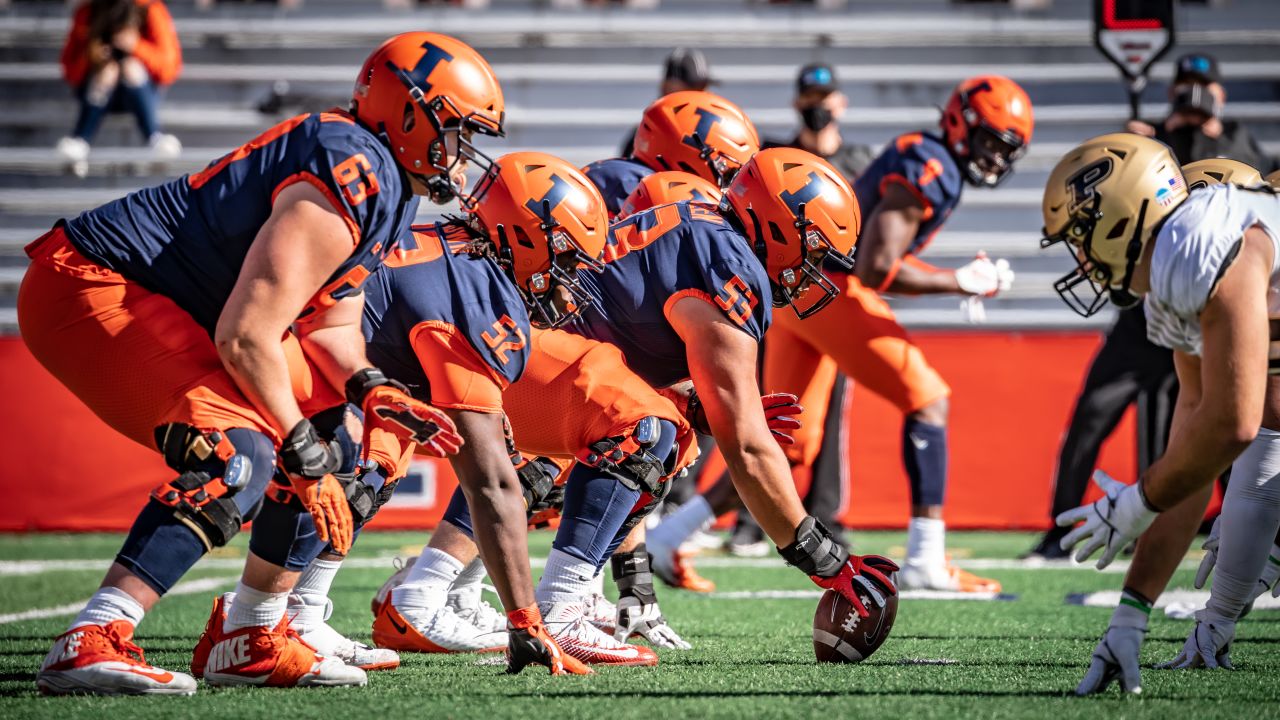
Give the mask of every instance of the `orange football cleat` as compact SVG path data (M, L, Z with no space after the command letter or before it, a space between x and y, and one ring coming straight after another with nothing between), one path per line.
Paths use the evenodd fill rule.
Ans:
M148 664L140 647L132 642L134 626L125 620L117 620L105 625L80 625L57 637L36 678L37 687L45 695L80 694L116 695L121 694L163 694L192 695L196 690L196 680L183 673L170 672Z
M714 591L716 586L714 582L700 575L692 564L692 558L697 553L678 550L662 554L666 557L661 557L657 554L652 555L651 566L653 573L666 584L672 587L700 593L709 593Z
M226 631L224 625L226 596L220 596L214 603L212 614L193 654L192 671L211 685L224 686L247 685L278 687L339 686L364 686L368 680L364 670L346 665L340 660L319 655L291 629L287 619L283 618L275 627L252 626Z

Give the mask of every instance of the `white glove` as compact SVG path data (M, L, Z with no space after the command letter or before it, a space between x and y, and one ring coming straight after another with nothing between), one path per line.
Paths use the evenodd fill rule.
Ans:
M1075 693L1082 696L1105 691L1113 681L1118 681L1123 692L1136 694L1141 692L1139 661L1141 646L1146 630L1146 626L1118 626L1112 623L1103 635L1093 653L1091 664L1085 676L1076 688Z
M992 297L1011 288L1015 275L1006 259L1002 259L992 262L984 252L979 252L975 259L955 271L956 281L964 293L986 297Z
M1101 548L1103 552L1095 566L1100 570L1108 566L1120 551L1139 536L1152 524L1158 513L1148 507L1143 498L1138 484L1126 485L1115 480L1101 470L1095 470L1093 480L1106 495L1093 503L1063 512L1055 518L1057 526L1068 527L1082 521L1081 525L1070 532L1060 542L1060 548L1067 552L1083 540L1088 539L1074 555L1075 562L1083 562Z
M1182 650L1174 660L1157 666L1160 669L1190 669L1199 668L1216 669L1220 668L1234 669L1229 655L1231 642L1234 638L1235 622L1226 620L1205 608L1196 613L1197 624L1187 639Z
M661 612L657 603L643 604L639 598L632 596L625 596L620 598L616 605L617 611L614 638L621 642L634 635L640 635L653 646L671 649L688 650L692 646L680 637L667 623Z
M1206 553L1199 566L1194 582L1194 588L1202 589L1216 564L1216 560L1220 533L1221 515L1215 519L1208 537L1201 547Z
M1280 545L1273 545L1273 547L1268 561L1259 580L1260 588L1258 595L1260 596L1267 588L1270 588L1272 597L1280 597L1280 562Z
M986 322L986 318L985 307L981 297L977 295L968 295L961 298L960 303L960 308L963 321L970 324L982 324Z

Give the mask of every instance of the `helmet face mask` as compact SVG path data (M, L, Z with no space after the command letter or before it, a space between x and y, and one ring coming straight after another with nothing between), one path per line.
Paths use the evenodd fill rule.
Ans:
M970 130L968 145L968 161L963 168L970 183L976 186L993 188L999 185L1012 173L1013 165L1025 152L1026 147L1022 142L1005 134L1001 134L984 125L980 125Z
M942 126L948 147L960 166L964 179L973 186L992 188L1001 184L1012 172L1014 164L1025 152L1034 129L1031 102L1023 89L1010 79L995 75L986 75L971 78L961 82L952 94L943 111Z
M1131 308L1141 302L1141 297L1130 290L1134 270L1144 248L1142 240L1148 201L1143 201L1125 252L1125 268L1117 287L1112 267L1095 259L1093 245L1099 222L1104 218L1100 209L1103 197L1094 191L1087 201L1073 212L1066 226L1057 233L1050 234L1046 228L1042 230L1041 249L1060 243L1065 243L1077 267L1054 282L1054 289L1068 306L1083 317L1090 317L1104 308L1108 301L1123 309Z
M823 272L824 263L831 261L845 270L853 269L853 259L840 252L805 217L805 205L800 204L795 228L804 239L804 253L802 261L796 266L782 270L776 279L772 278L774 307L778 308L789 305L800 319L805 319L823 309L840 294L840 290ZM797 302L808 298L808 304Z
M474 145L472 139L477 133L493 137L504 137L505 110L495 122L476 112L465 114L459 110L449 97L437 96L428 100L408 74L396 68L397 75L406 86L411 100L406 106L404 131L409 132L417 121L415 109L423 114L435 130L436 137L429 144L426 150L425 166L437 172L412 173L421 177L427 188L430 199L437 204L444 204L456 198L465 197L464 188L453 178L469 165L473 165L486 174L494 160ZM414 167L422 165L422 161L413 159Z

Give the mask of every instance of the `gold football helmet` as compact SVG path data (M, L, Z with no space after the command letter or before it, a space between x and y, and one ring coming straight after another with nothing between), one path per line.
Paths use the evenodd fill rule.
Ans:
M1108 298L1119 307L1131 307L1141 299L1129 290L1136 265L1160 221L1185 200L1189 192L1178 164L1168 147L1156 140L1129 133L1114 133L1092 138L1066 154L1052 171L1046 186L1042 207L1045 222L1041 248L1065 242L1078 266L1054 283L1055 290L1072 309L1086 318L1100 311Z
M1259 171L1251 166L1242 162L1226 158L1213 158L1193 162L1182 166L1182 172L1189 191L1212 185L1228 183L1245 186L1255 186L1262 183L1263 179Z

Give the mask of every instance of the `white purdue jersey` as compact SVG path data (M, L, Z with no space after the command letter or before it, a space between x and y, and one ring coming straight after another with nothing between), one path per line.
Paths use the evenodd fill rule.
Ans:
M1202 337L1199 317L1222 275L1237 256L1244 231L1258 223L1270 237L1274 248L1269 307L1273 318L1279 308L1274 307L1280 280L1280 196L1261 190L1250 190L1227 184L1197 189L1167 219L1158 234L1151 262L1150 285L1145 308L1148 325L1148 338L1155 344L1198 356L1202 350Z

